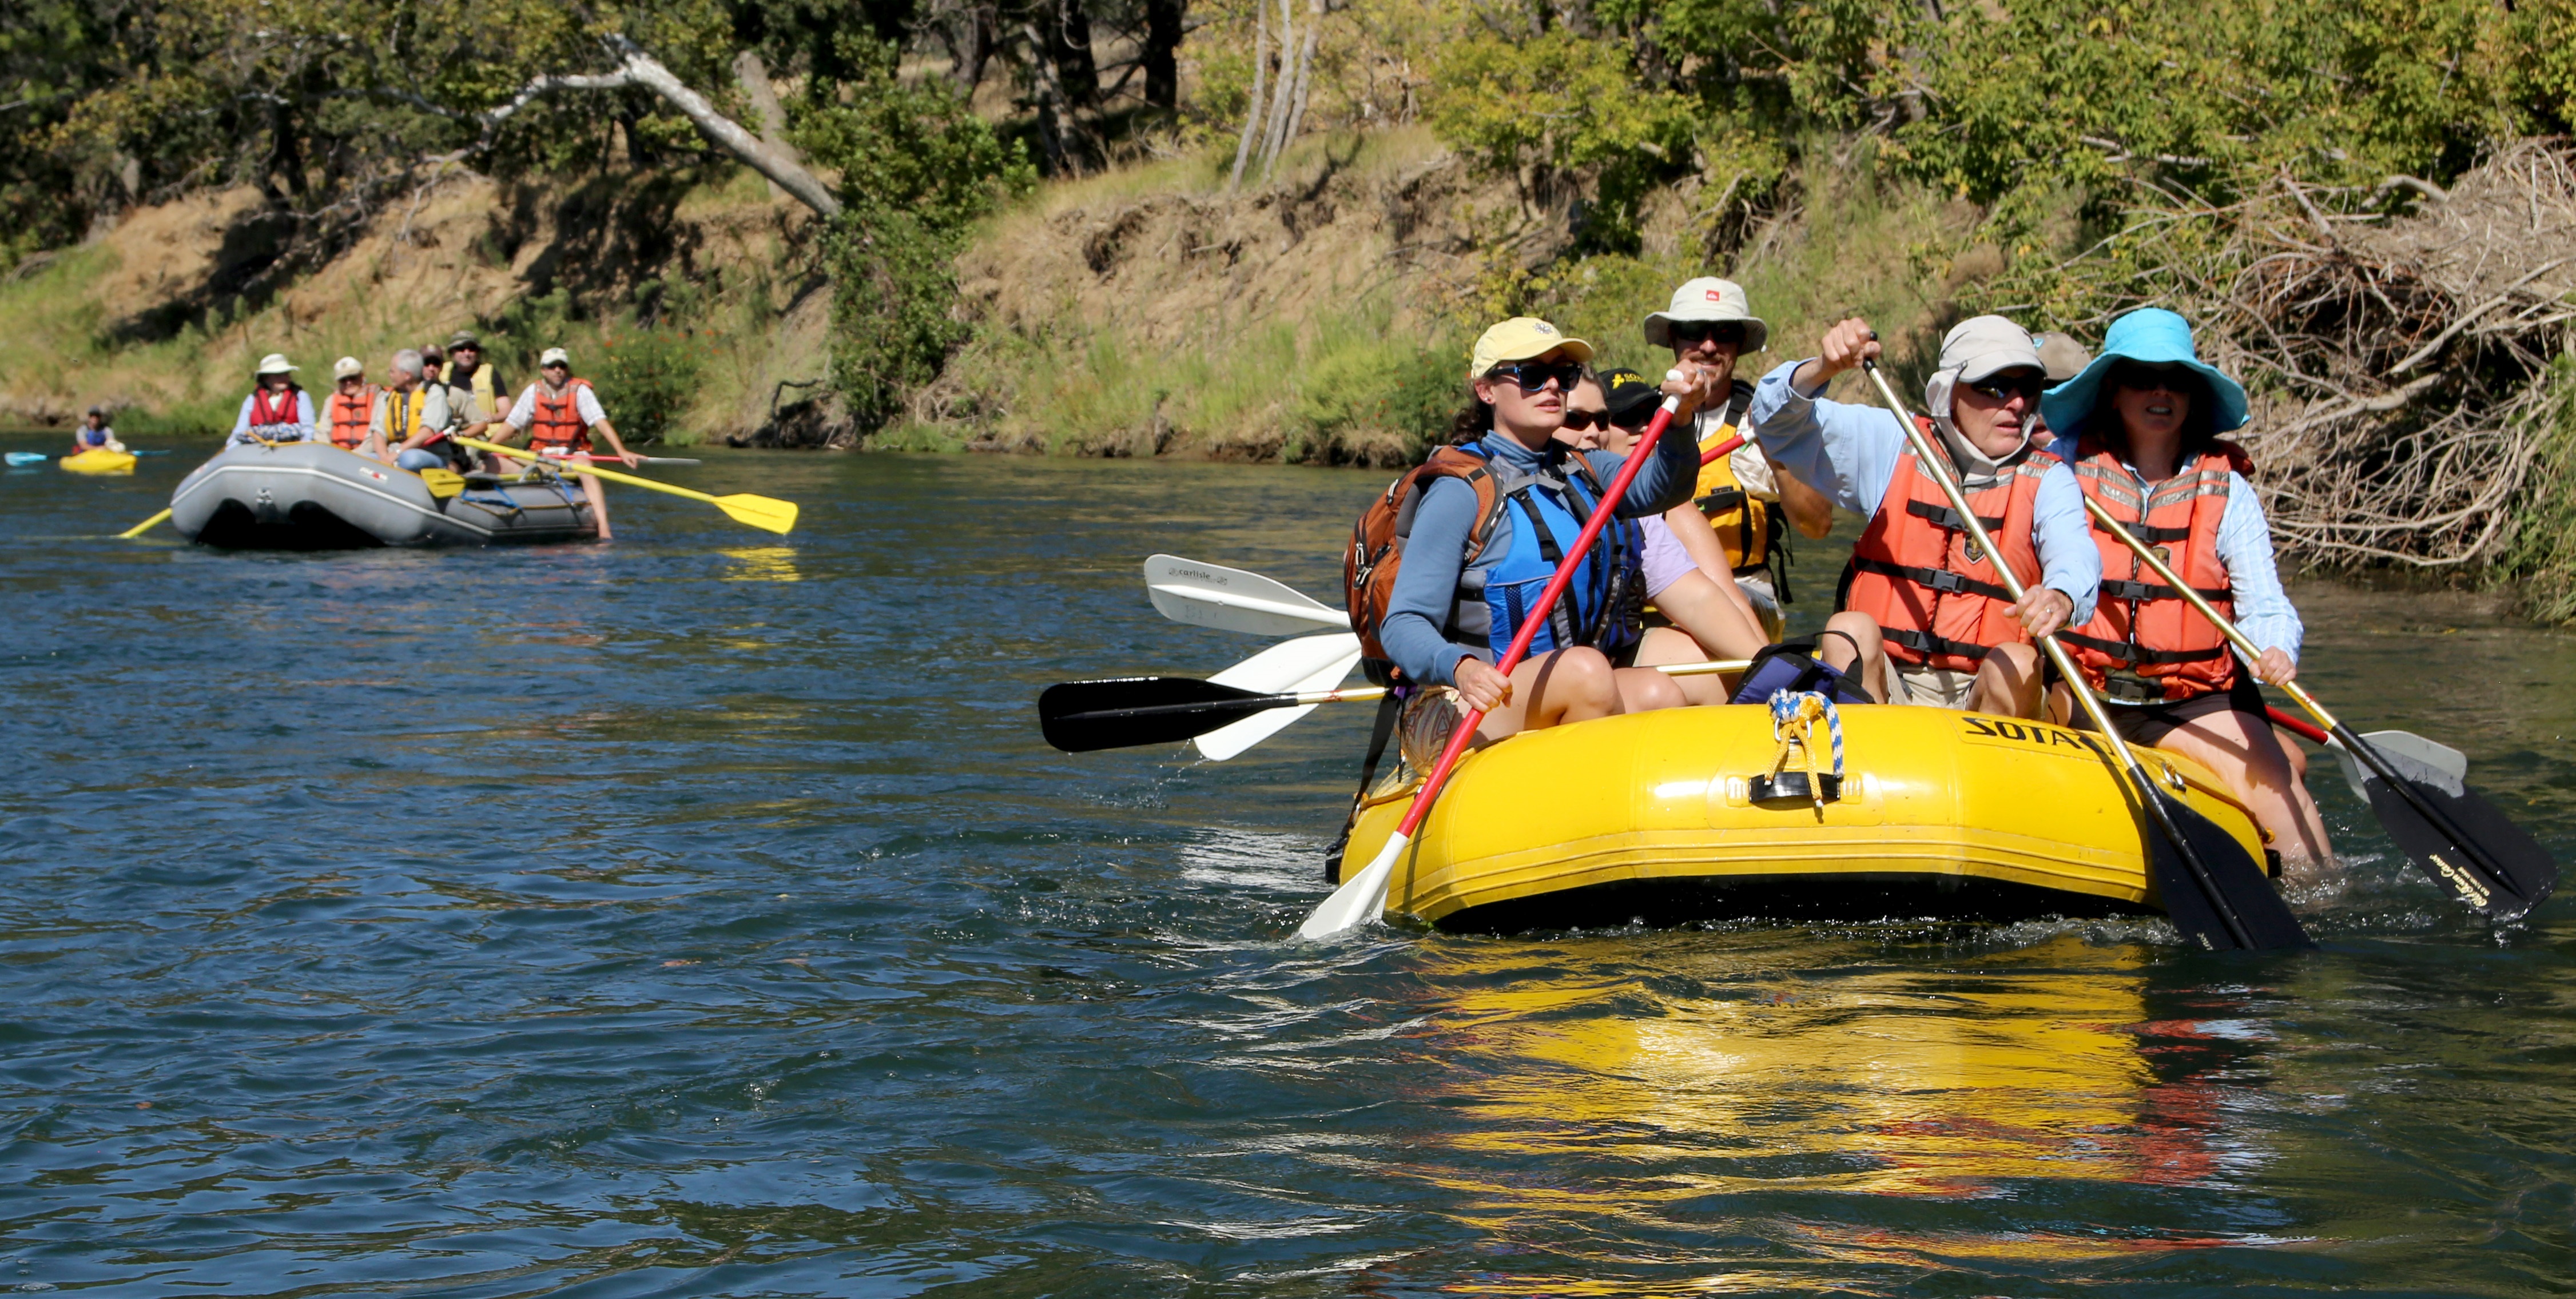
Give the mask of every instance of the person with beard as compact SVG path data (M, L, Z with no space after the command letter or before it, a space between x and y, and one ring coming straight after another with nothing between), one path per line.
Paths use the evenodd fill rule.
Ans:
M540 377L521 394L502 422L507 427L491 440L508 445L523 434L531 450L560 464L577 465L593 462L593 433L605 440L613 457L631 468L639 464L641 459L626 449L588 381L572 376L567 349L555 346L541 354ZM592 475L575 474L591 504L599 540L613 539L602 482Z
M1869 518L1839 585L1836 609L1864 612L1881 628L1889 701L2033 718L2041 715L2041 658L2034 639L2092 618L2102 568L2075 476L2054 454L2031 447L2026 426L2038 406L2046 369L2025 330L1998 315L1963 321L1944 337L1937 370L1926 383L1924 433L1950 459L1947 468L2026 591L2012 600L1992 557L1975 546L1934 477L1917 463L1904 429L1888 409L1829 401L1820 394L1834 377L1880 355L1876 335L1863 319L1847 319L1827 331L1817 357L1783 364L1762 377L1748 412L1769 457L1806 481L1834 484L1833 503Z

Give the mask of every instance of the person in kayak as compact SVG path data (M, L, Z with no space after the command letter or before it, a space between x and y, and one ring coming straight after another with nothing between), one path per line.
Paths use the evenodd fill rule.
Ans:
M2247 397L2238 382L2199 360L2188 321L2171 311L2147 307L2113 321L2098 357L2043 398L2044 411L2082 491L2113 516L2263 650L2253 664L2242 663L2213 625L2106 530L2093 531L2104 578L2098 609L2063 637L2124 738L2181 754L2209 767L2250 810L2288 863L2330 862L2330 842L2315 805L2268 720L2258 682L2287 683L2296 677L2304 625L2281 585L2265 513L2245 476L2252 464L2241 447L2221 437L2247 421ZM2061 715L2081 718L2068 698L2059 700Z
M1727 557L1735 581L1751 601L1768 638L1781 633L1791 528L1811 539L1823 540L1833 526L1831 502L1793 474L1784 474L1765 456L1758 441L1749 439L1731 454L1701 466L1693 496ZM1666 309L1646 316L1641 329L1648 345L1672 350L1676 367L1688 374L1704 374L1722 398L1697 411L1690 428L1703 453L1735 435L1753 395L1752 385L1735 377L1741 356L1767 348L1767 323L1750 313L1747 293L1733 281L1701 276L1676 287Z
M108 423L107 411L101 406L92 406L86 410L82 423L75 427L73 455L95 450L122 451L126 449Z
M299 442L317 437L317 424L313 400L292 379L297 368L282 354L270 354L262 358L255 373L255 389L243 400L227 445L246 445L261 442Z
M1579 452L1555 439L1594 349L1542 320L1522 317L1493 326L1475 344L1468 374L1471 398L1452 429L1456 448L1491 476L1495 509L1480 519L1478 488L1462 475L1431 476L1416 501L1378 639L1405 680L1426 688L1410 697L1402 724L1408 754L1436 752L1463 707L1485 710L1478 737L1487 742L1525 730L1688 702L1670 678L1630 666L1639 643L1640 543L1634 522L1686 502L1697 457L1687 436L1663 438L1616 508L1619 521L1605 529L1531 643L1531 653L1508 678L1494 668L1622 464L1623 457L1605 450ZM1675 428L1712 392L1701 380L1671 382L1665 389L1681 402Z
M2018 602L2010 598L1991 557L1978 553L1936 481L1918 465L1897 417L1877 405L1846 405L1820 397L1828 381L1880 353L1874 332L1860 318L1847 319L1828 330L1816 358L1782 364L1761 379L1749 415L1773 461L1811 482L1834 484L1833 503L1869 518L1842 578L1836 606L1866 615L1881 629L1886 666L1864 661L1863 684L1891 701L2032 718L2042 713L2040 656L2033 639L2092 616L2102 563L2089 537L2075 476L2053 454L2030 447L2025 425L2038 404L2045 369L2026 331L2000 316L1978 316L1958 325L1944 338L1937 371L1927 380L1925 434L1948 454L1948 469L2027 590Z
M524 434L529 448L560 463L585 464L593 462L593 432L608 442L612 456L631 468L641 460L625 448L588 380L573 377L567 350L556 346L541 353L540 376L521 395L501 421L506 426L491 440L515 446L514 438ZM599 540L612 540L604 489L599 479L590 475L575 475L591 503Z
M384 460L408 471L454 467L447 438L453 423L446 386L427 379L428 364L421 351L406 349L394 353L389 370L391 382L378 399L372 430Z

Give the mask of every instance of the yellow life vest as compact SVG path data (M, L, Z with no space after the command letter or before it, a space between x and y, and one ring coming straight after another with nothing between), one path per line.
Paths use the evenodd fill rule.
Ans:
M398 393L390 389L383 390L382 396L391 400L384 407L387 428L386 443L388 447L395 446L419 432L427 391L426 383L415 387L407 394Z
M506 410L499 404L494 366L488 362L476 366L470 387L484 416L497 420ZM455 362L449 361L443 364L438 378L440 383L452 385Z
M1714 529L1731 567L1740 575L1765 567L1780 542L1785 519L1777 502L1754 497L1742 487L1731 466L1731 454L1701 466L1693 500ZM1703 455L1735 435L1735 427L1731 424L1722 426L1699 446Z

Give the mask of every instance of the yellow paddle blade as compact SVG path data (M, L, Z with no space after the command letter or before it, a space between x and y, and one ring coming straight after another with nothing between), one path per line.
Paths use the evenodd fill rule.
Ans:
M713 498L713 502L731 518L746 525L785 535L794 527L799 515L799 507L791 502L749 494L737 494Z
M418 476L434 499L446 499L460 494L465 487L463 476L451 470L436 468L429 468L418 471Z
M172 516L172 510L164 509L132 528L118 535L118 539L134 539Z

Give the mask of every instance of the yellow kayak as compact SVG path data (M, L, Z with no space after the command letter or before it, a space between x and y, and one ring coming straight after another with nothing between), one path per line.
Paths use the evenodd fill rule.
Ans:
M1837 796L1819 805L1809 796L1756 800L1780 753L1765 707L1688 707L1579 723L1513 737L1461 762L1393 874L1386 907L1458 931L1780 916L2014 918L2160 911L2134 791L2085 734L2046 724L1926 707L1856 705L1840 708L1846 763ZM2137 749L2150 774L2262 859L2262 839L2249 814L2206 769L2173 754ZM1370 862L1401 820L1418 777L1403 771L1373 791L1353 828L1344 861Z
M131 473L136 466L136 457L129 453L99 448L64 457L59 463L62 469L69 472L93 475Z

